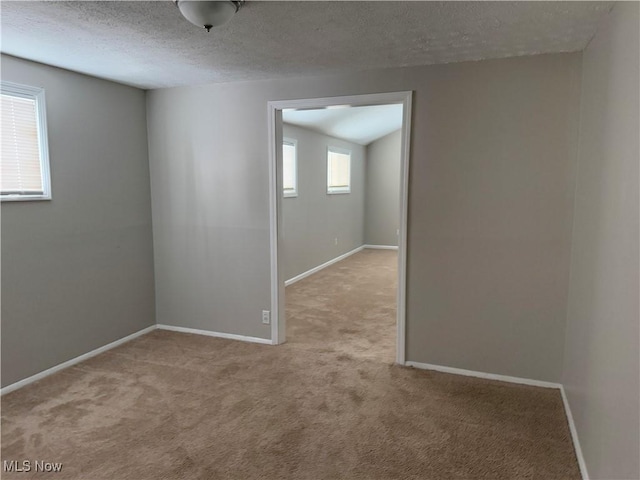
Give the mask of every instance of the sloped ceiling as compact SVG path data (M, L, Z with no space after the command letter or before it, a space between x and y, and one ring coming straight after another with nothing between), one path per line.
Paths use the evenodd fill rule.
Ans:
M318 109L308 110L283 110L283 122L303 127L314 131L362 145L366 145L395 131L402 127L402 105L378 105L374 106Z

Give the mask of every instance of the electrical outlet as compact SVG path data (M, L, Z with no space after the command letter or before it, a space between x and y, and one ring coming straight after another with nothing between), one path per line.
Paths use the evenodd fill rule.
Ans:
M334 239L334 244L337 245L338 245L338 239L336 236Z
M265 324L270 324L270 311L266 310L263 310L262 313L262 323Z

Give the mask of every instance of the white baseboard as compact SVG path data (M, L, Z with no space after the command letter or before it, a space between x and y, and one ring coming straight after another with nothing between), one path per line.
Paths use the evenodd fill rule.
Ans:
M581 448L571 410L562 384L523 378L488 373L443 366L417 362L407 361L404 365L420 369L430 370L453 374L500 381L511 383L547 388L559 389L561 394L574 448L583 480L588 480L589 478L583 454Z
M581 448L575 424L573 418L568 400L563 385L560 388L569 427L574 447L580 470L583 480L588 480L589 478L585 460Z
M156 329L156 324L146 328L115 341L86 353L67 361L31 376L5 387L0 390L0 396L18 389L67 368L86 360L97 355L121 345Z
M271 345L272 341L268 339L182 327L160 324L153 325L72 359L0 389L0 396L11 392L102 353L121 345L156 329L195 334L248 342ZM468 370L418 362L406 361L405 366L421 369L472 377L547 388L552 388L560 390L569 427L576 455L583 480L589 480L588 473L569 403L563 385L556 383L536 380ZM313 273L355 253L369 247L360 247L314 269ZM305 271L305 277L312 274ZM294 277L295 282L302 278Z
M363 247L367 249L374 249L393 250L398 250L398 246L382 245L364 245Z
M361 246L320 265L302 273L292 278L285 281L285 287L297 282L309 276L342 260L350 256L363 250L366 246Z
M209 331L181 327L166 325L153 325L115 341L86 353L67 361L31 376L0 389L0 396L11 392L79 363L123 344L152 331L158 329L168 330L185 333L189 333L242 341L256 343L272 345L272 341L269 339Z
M451 367L408 361L404 365L421 369L438 371L440 372L473 377L501 381L511 383L520 384L548 388L561 389L562 385L558 383L549 382L510 376L468 370Z
M205 330L182 327L161 324L157 324L157 329L166 330L184 333L188 333L214 337L241 341L255 343L272 345L271 339L267 339L256 337L245 336L236 334L225 333Z

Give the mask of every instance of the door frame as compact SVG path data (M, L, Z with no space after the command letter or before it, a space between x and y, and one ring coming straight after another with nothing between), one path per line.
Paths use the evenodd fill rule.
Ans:
M271 285L271 343L275 345L284 343L286 338L286 324L284 298L285 283L281 252L283 247L282 228L282 197L279 193L283 187L280 173L282 169L282 152L278 147L282 141L282 109L315 109L336 106L368 106L390 104L401 104L403 108L403 116L401 140L400 217L400 229L398 241L397 333L396 363L404 365L406 360L406 284L409 169L411 126L412 91L393 92L318 98L268 101L269 169L269 184Z

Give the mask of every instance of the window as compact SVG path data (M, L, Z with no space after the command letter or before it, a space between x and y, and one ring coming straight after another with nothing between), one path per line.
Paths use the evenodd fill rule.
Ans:
M329 147L327 151L327 194L333 194L350 193L350 174L351 152L347 150Z
M44 90L40 88L25 86L1 81L0 86L1 146L0 175L0 197L1 201L14 200L38 200L51 199Z
M297 188L297 141L292 139L283 139L283 191L284 197L297 197L298 193Z

